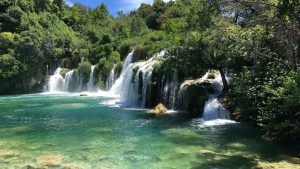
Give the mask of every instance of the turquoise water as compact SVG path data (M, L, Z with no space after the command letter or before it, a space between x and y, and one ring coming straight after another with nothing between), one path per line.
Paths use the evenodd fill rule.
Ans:
M261 140L256 128L239 124L232 124L223 126L203 127L200 119L190 119L184 113L180 113L154 118L147 115L144 110L127 110L116 107L110 107L104 104L110 98L100 97L80 97L76 94L47 95L42 93L32 95L25 95L0 97L0 168L76 168L149 169L153 168L158 169L215 168L259 168L283 162L286 166L298 167L297 149L272 145Z

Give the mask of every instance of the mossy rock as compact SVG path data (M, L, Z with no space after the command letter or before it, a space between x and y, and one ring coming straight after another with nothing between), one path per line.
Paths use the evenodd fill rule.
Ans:
M181 90L180 103L180 108L186 111L188 111L192 118L193 117L199 117L203 114L205 103L208 99L208 90L212 84L207 81L201 80L200 81L194 80L196 81L188 81L183 84L184 85Z
M70 69L64 68L62 68L60 72L61 76L63 76L65 79L66 74L70 71Z
M206 78L211 79L215 79L218 75L218 71L216 70L210 70L208 74L208 77Z

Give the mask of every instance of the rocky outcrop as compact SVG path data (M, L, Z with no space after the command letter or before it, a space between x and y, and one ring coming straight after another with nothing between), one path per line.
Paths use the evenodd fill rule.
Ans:
M213 88L211 83L207 80L200 79L196 80L190 80L186 81L181 85L179 93L179 108L185 111L189 112L192 117L198 117L202 115L204 109L205 103L208 100L209 92Z

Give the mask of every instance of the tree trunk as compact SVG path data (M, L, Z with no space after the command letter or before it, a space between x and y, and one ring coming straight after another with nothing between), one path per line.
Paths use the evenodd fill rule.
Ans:
M229 87L228 83L226 79L225 72L224 73L223 69L219 69L220 74L222 79L223 85L224 89L223 87L223 92L227 92L229 88Z

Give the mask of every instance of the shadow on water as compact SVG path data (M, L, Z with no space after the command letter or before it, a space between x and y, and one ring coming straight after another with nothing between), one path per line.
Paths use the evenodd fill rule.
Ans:
M205 127L196 129L196 134L189 135L178 130L175 132L178 134L173 134L168 137L169 141L179 145L177 146L184 146L197 145L199 150L195 155L199 160L201 162L193 163L193 169L212 168L220 168L224 169L239 168L243 169L254 168L290 168L284 164L281 166L276 166L276 163L281 162L286 162L294 165L300 167L300 147L293 145L287 146L279 145L267 142L261 138L261 133L258 128L250 125L240 124L227 124L229 125ZM260 165L260 162L275 163L275 165L265 167Z

